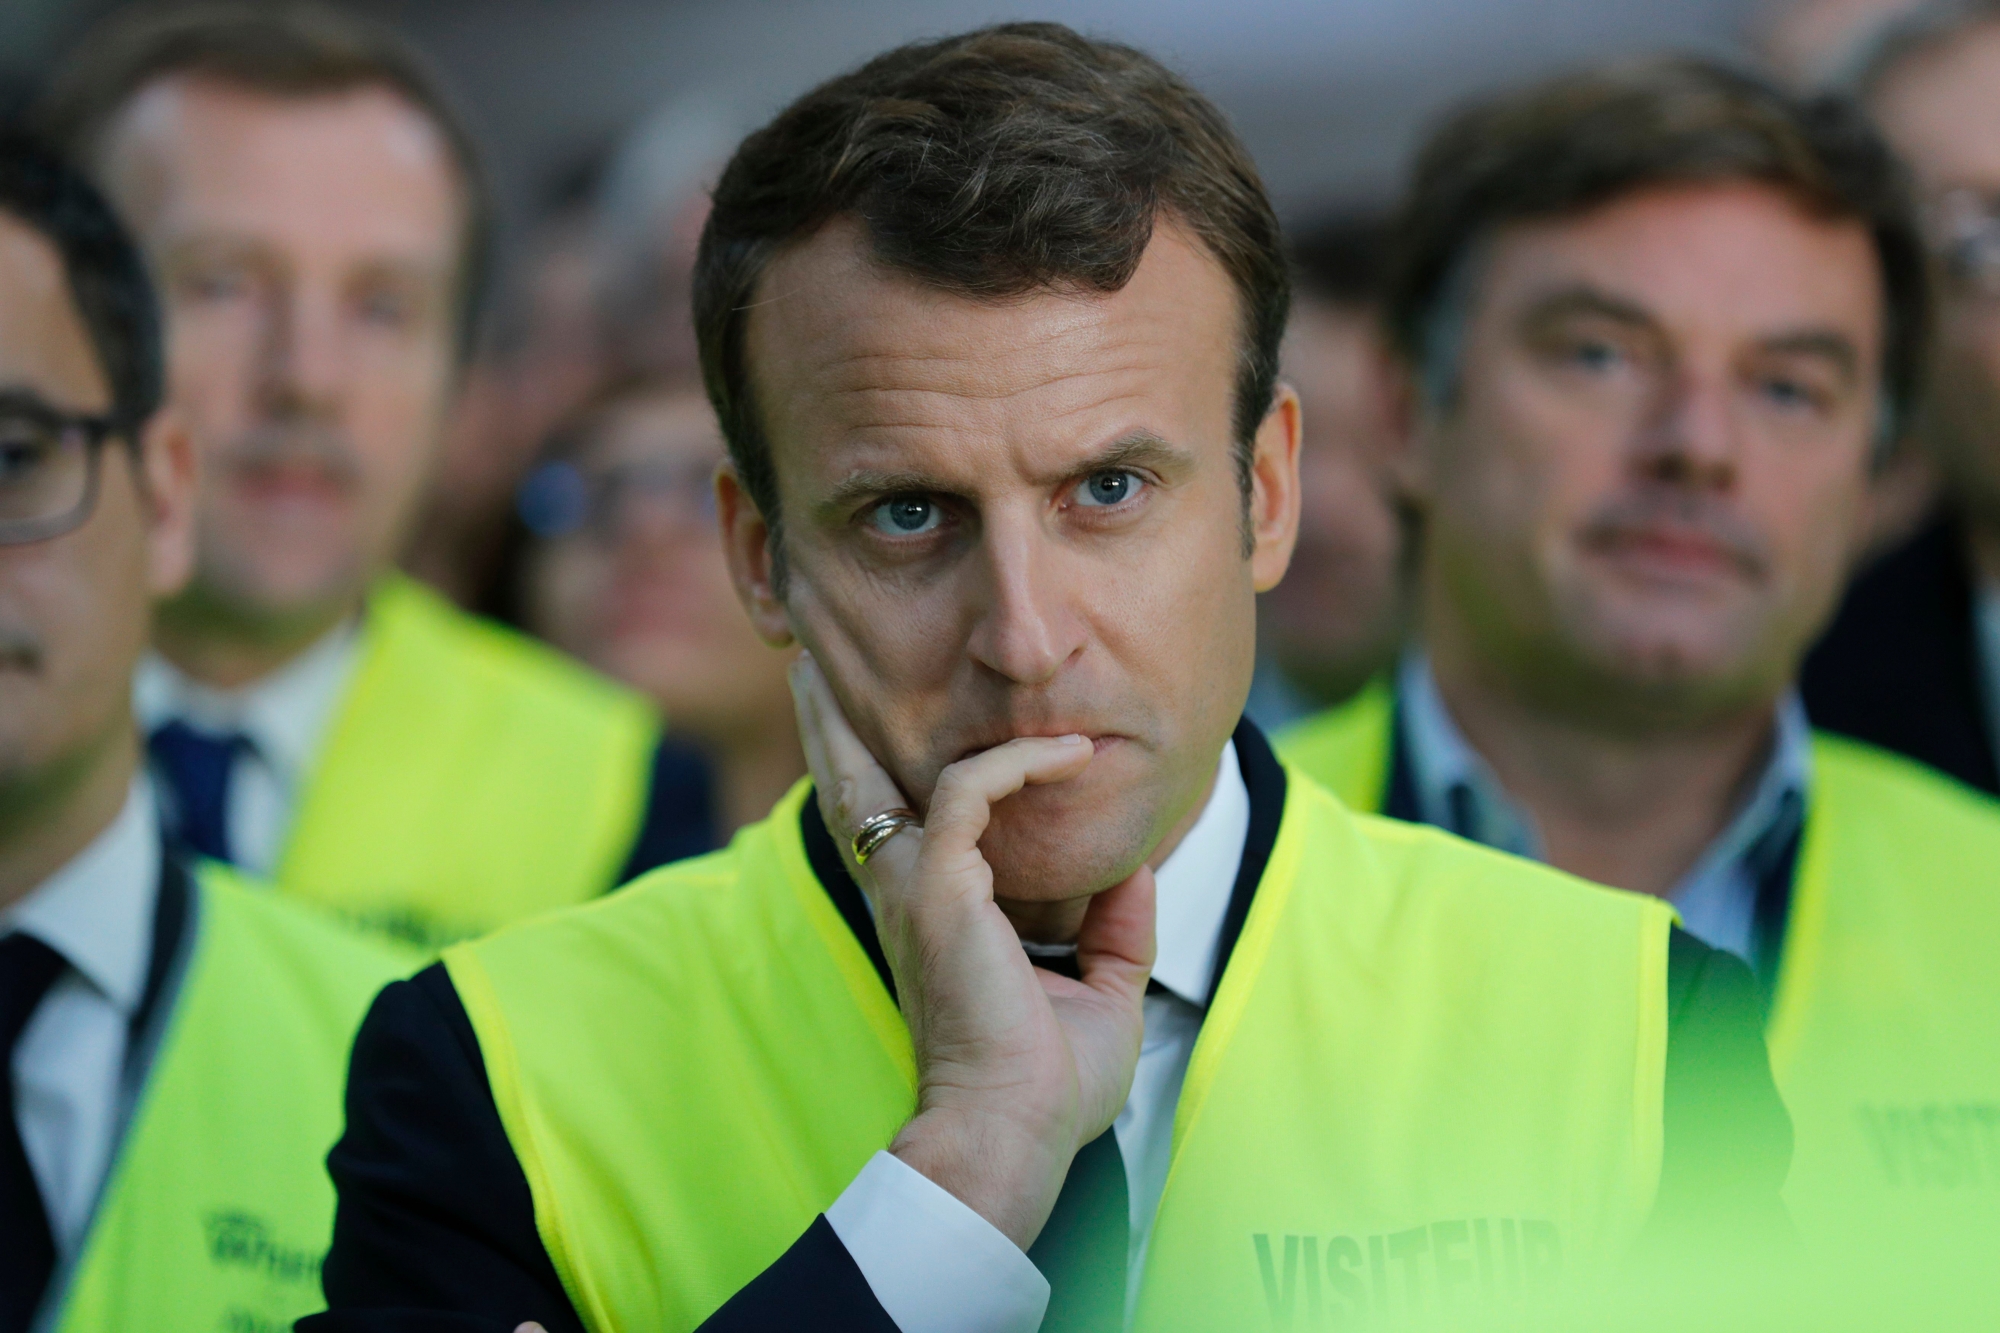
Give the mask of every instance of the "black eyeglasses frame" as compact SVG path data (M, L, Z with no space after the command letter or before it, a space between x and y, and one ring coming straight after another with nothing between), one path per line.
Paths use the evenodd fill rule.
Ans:
M28 545L66 535L83 526L94 512L101 487L102 457L105 446L114 439L127 446L136 465L139 458L138 435L117 413L89 414L69 412L54 407L37 396L0 391L0 416L11 413L38 418L42 424L58 432L80 434L85 448L85 489L77 505L65 513L34 520L9 521L0 518L0 546Z

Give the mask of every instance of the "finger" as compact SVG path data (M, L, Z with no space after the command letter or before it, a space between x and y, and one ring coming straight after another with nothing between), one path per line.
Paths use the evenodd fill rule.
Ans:
M800 652L788 669L788 683L793 699L798 730L809 771L816 789L824 789L831 780L832 769L823 734L824 728L819 718L817 702L809 681L808 673L817 671L808 652Z
M928 854L949 857L973 851L989 823L993 805L1029 785L1057 782L1076 776L1090 762L1095 749L1087 736L1073 735L1058 737L1019 737L948 766L939 776L924 823L924 842Z
M513 1333L547 1333L541 1324L533 1322L529 1322L518 1325Z
M861 824L873 815L908 804L906 798L892 778L854 732L824 676L809 654L801 653L788 673L799 718L802 744L826 820L837 841L848 844Z
M1079 978L1084 984L1111 996L1130 999L1135 1004L1143 997L1156 955L1155 881L1151 870L1143 865L1123 882L1091 898L1076 940Z

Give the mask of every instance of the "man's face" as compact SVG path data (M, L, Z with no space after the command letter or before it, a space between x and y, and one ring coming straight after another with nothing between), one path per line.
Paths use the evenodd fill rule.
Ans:
M1974 212L2000 216L2000 22L1979 27L1938 49L1914 55L1892 71L1878 92L1871 110L1915 175L1923 197L1934 216L1968 205ZM1921 435L1945 471L1957 498L1988 524L2000 524L2000 291L1983 289L1960 274L1946 273L1939 287L1940 302Z
M1490 240L1467 314L1457 394L1448 406L1428 408L1419 428L1414 484L1426 511L1425 624L1432 651L1537 706L1611 725L1642 725L1764 704L1783 688L1839 592L1855 533L1877 418L1883 309L1871 237L1858 223L1817 221L1765 186L1734 183L1649 189L1578 217L1507 227Z
M1089 734L1097 753L1078 779L1025 790L999 804L982 844L1002 899L1053 901L1099 892L1128 876L1197 806L1247 695L1254 654L1255 595L1281 577L1296 526L1296 409L1288 390L1259 431L1248 559L1230 423L1241 326L1237 297L1221 268L1174 227L1162 224L1129 285L1113 295L1042 292L1003 302L970 301L876 266L856 225L839 221L779 257L762 279L746 345L777 474L789 579L779 600L760 556L762 526L721 488L738 586L767 638L795 633L821 664L858 734L920 809L945 765L1020 735Z
M679 729L719 744L767 732L773 716L790 717L787 667L793 655L773 652L745 622L716 533L713 478L725 450L713 410L702 391L664 389L622 399L596 416L586 443L571 464L592 495L587 519L576 531L539 542L529 552L527 585L530 626L550 641L655 699Z
M156 268L167 316L170 400L193 434L203 462L199 565L192 595L213 611L252 627L316 622L344 612L397 552L429 467L454 382L454 317L463 202L446 146L428 119L391 92L379 89L283 99L211 81L170 77L147 88L128 106L107 140L102 173Z
M1388 465L1396 440L1388 366L1372 311L1307 299L1296 302L1284 349L1284 374L1300 393L1305 425L1300 464L1302 501L1297 549L1285 579L1263 598L1260 634L1287 677L1316 698L1331 704L1359 687L1395 653L1403 621L1402 532L1392 497Z
M63 535L24 544L0 545L0 811L40 808L34 798L80 777L107 746L130 741L130 674L148 635L151 597L179 586L190 564L190 458L156 427L147 434L143 466L119 440L104 445L96 504L82 525ZM111 394L53 246L36 231L0 212L0 391L18 402L70 415L101 415L111 406ZM12 481L7 455L0 454L0 487ZM141 465L150 484L139 484Z

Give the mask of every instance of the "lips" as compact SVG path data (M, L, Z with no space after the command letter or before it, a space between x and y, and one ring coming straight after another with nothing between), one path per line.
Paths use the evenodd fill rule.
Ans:
M1582 536L1585 549L1645 574L1674 581L1694 580L1707 581L1718 577L1754 579L1762 573L1764 561L1745 544L1732 541L1705 528L1685 523L1643 523L1596 524Z
M230 473L238 493L255 502L276 504L297 503L329 504L345 500L351 489L347 479L326 468L309 463L260 462L239 464Z
M1069 735L1083 735L1091 737L1094 755L1100 755L1128 738L1116 733L1096 730L1086 724L1063 726L1039 726L1017 729L988 740L968 746L956 754L949 762L955 763L1003 744L1010 740L1027 737L1042 737L1053 738Z

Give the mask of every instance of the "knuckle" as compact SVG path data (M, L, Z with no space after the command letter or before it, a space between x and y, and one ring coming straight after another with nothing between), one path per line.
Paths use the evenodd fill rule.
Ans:
M868 816L859 810L861 800L860 785L853 777L843 776L836 779L829 790L828 796L835 824L846 830L854 830Z

